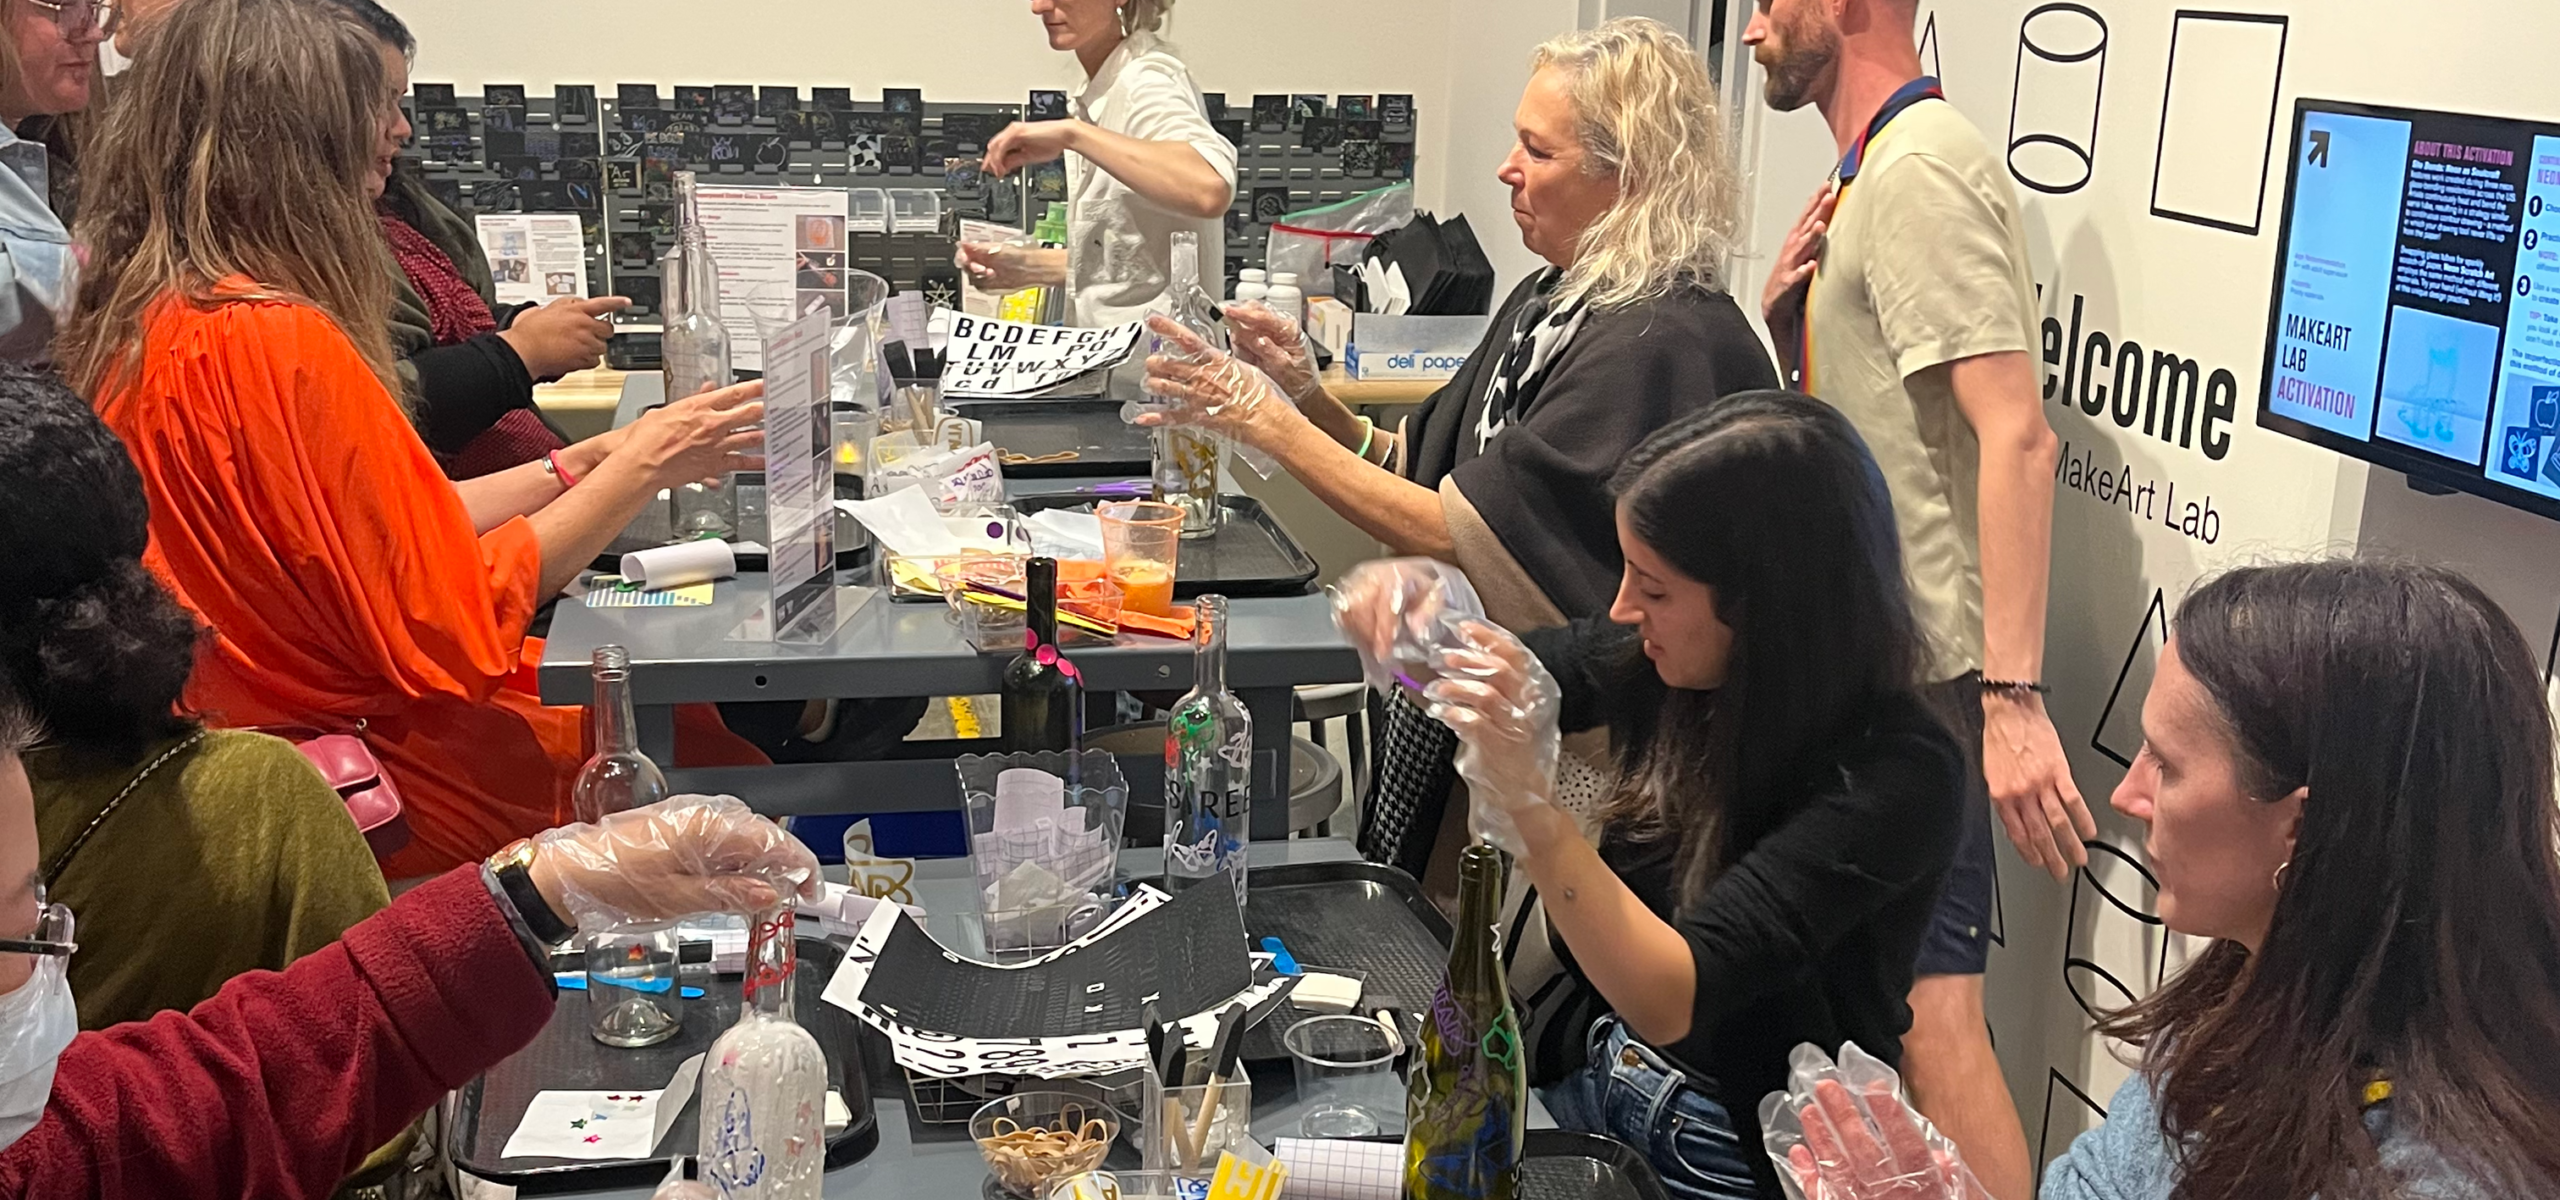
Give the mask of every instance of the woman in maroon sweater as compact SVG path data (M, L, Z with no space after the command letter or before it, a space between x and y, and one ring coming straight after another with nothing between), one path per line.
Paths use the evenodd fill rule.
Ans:
M733 798L687 797L546 833L414 889L328 946L284 970L241 975L196 1009L68 1038L69 997L58 968L37 966L68 951L43 942L66 931L40 918L32 795L18 756L32 734L14 698L0 693L0 941L0 1188L0 1197L123 1200L297 1200L324 1197L365 1157L447 1093L529 1043L550 1018L556 993L547 954L573 921L660 920L697 912L762 910L788 892L817 893L817 865L806 848Z

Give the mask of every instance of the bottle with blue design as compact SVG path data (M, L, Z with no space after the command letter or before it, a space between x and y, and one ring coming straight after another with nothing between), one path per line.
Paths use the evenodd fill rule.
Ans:
M1460 861L1460 910L1447 971L1423 1026L1419 1060L1409 1080L1404 1200L1513 1200L1518 1194L1528 1092L1516 1014L1508 992L1500 956L1499 912L1504 890L1505 862L1497 848L1479 842L1465 850Z
M738 1020L708 1050L701 1076L699 1152L702 1173L725 1200L820 1200L824 1172L826 1060L814 1037L795 1022L793 1005L796 956L792 905L786 903L752 920L743 1006Z

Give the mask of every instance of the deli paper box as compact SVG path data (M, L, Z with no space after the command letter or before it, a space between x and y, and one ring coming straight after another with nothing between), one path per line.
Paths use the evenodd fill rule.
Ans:
M1353 317L1350 345L1344 357L1347 372L1356 380L1444 380L1450 378L1463 366L1490 324L1490 316L1396 316L1362 313Z

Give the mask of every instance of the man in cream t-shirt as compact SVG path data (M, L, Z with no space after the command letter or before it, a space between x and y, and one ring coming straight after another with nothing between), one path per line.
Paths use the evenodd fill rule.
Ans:
M1986 1031L1982 989L1995 901L1990 808L2029 863L2061 879L2087 858L2081 840L2096 833L2043 703L2042 664L2056 442L2043 412L2035 353L2040 325L2013 186L1983 137L1921 72L1913 34L1916 0L1763 0L1745 39L1765 71L1771 107L1784 111L1815 104L1831 129L1841 165L1791 233L1764 296L1764 312L1794 386L1837 406L1860 429L1892 493L1916 618L1931 642L1928 697L1969 750L1978 815L1968 825L1917 966L1903 1072L1919 1108L1948 1134L1997 1200L2029 1200L2035 1191L2022 1130Z

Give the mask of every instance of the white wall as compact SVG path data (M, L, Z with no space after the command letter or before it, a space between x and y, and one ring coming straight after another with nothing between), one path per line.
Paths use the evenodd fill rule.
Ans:
M2560 8L2485 0L2448 0L2427 10L2430 29L2493 31L2453 57L2412 51L2406 8L2373 0L2258 0L2246 8L2288 17L2276 138L2255 236L2154 216L2151 198L2169 66L2173 0L2088 0L2107 22L2104 82L2097 95L2095 172L2086 188L2060 196L2019 189L2046 316L2068 325L2078 295L2084 325L2233 372L2240 398L2225 457L2170 446L2057 398L2046 410L2072 455L2214 510L2220 525L2211 541L2065 486L2057 493L2047 672L2056 722L2107 843L2141 860L2141 832L2103 804L2124 772L2097 744L2127 753L2161 635L2152 615L2155 598L2172 606L2199 577L2233 565L2363 548L2448 563L2477 578L2543 649L2560 611L2560 525L2467 496L2420 496L2400 478L2254 426L2294 98L2304 96L2505 115L2547 115L2549 106L2530 87L2543 74L2535 54L2560 36ZM2105 901L2098 886L2147 912L2152 894L2137 872L2109 858L2065 885L2030 872L2001 839L2003 948L1995 951L1990 981L1993 1027L2032 1148L2055 1155L2095 1116L2071 1092L2074 1088L2103 1105L2126 1071L2094 1038L2067 985L2075 981L2100 1008L2125 1001L2075 957L2144 994L2191 949ZM1922 24L1935 17L1940 68L1951 99L2000 148L2019 100L2020 26L2034 0L1922 0ZM1836 156L1828 131L1811 112L1784 114L1745 114L1745 160L1754 174L1753 260L1738 272L1737 290L1755 296L1772 250ZM2216 107L2226 125L2257 120L2267 105L2264 91ZM2068 90L2041 76L2023 90L2027 104L2069 106Z

